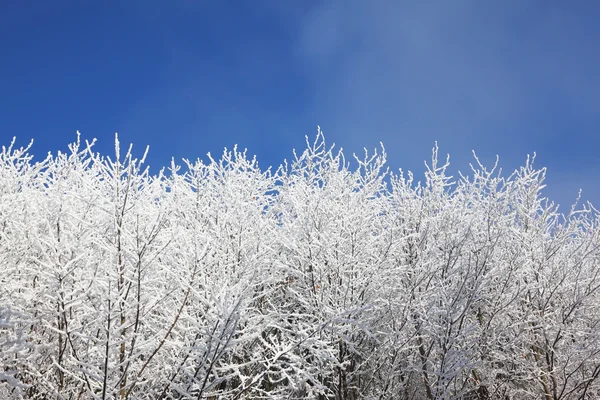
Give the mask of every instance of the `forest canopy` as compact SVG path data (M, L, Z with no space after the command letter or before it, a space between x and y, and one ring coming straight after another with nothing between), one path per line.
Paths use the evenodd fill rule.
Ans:
M256 160L235 148L216 159L176 162L153 176L130 148L123 153L117 138L112 157L93 152L93 142L77 140L68 151L34 162L29 148L3 147L0 156L0 398L15 399L505 399L600 399L600 246L598 213L590 203L573 206L565 215L542 195L546 170L534 168L533 158L505 177L496 165L486 168L475 156L471 172L454 178L449 176L447 159L440 160L435 147L422 184L410 173L388 171L385 149L347 161L343 153L327 145L321 132L290 160L275 170L260 170Z

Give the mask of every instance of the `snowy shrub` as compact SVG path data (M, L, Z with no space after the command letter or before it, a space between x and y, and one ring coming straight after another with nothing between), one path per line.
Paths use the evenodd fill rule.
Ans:
M123 155L117 139L113 158L92 152L93 143L71 143L70 150L34 163L28 148L3 147L0 160L0 397L10 399L491 399L600 399L600 243L597 212L590 204L574 207L566 216L541 195L546 170L533 168L533 159L507 177L476 162L469 174L454 180L448 174L448 162L440 163L435 147L422 184L410 174L388 172L385 151L347 161L343 153L327 146L320 131L314 143L276 170L261 170L256 161L235 148L216 159L186 161L152 175L130 149Z

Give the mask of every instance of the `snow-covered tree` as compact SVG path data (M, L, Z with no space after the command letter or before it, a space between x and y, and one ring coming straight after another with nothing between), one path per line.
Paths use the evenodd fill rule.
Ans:
M0 155L0 397L10 399L431 399L591 399L600 397L600 259L599 214L591 204L576 205L564 216L543 194L545 170L534 168L533 157L508 177L476 160L468 174L450 177L448 160L440 162L436 145L421 184L412 174L387 170L385 149L346 160L343 151L327 145L320 130L315 140L276 170L261 170L256 160L234 147L219 158L175 163L152 176L131 147L123 153L117 137L112 157L94 153L94 142L75 141L68 150L33 163L28 147L16 148L14 140Z

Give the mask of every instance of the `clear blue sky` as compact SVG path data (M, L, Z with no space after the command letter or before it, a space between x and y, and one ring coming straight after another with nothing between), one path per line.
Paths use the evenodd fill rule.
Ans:
M256 155L261 166L277 165L303 144L306 133L312 137L320 124L327 138L351 153L378 146L379 140L385 143L391 168L410 169L420 174L436 139L442 153L450 153L454 167L466 171L474 148L485 162L491 162L498 153L505 171L523 164L527 153L538 152L538 166L548 166L548 195L567 206L581 187L586 198L600 205L600 1L495 1L271 0L226 1L184 0L160 1L23 0L3 2L0 11L0 142L7 145L14 135L22 145L35 138L34 153L39 155L65 148L79 129L84 138L99 138L98 149L110 155L116 130L124 143L133 142L140 154L148 143L152 168L167 165L171 158L203 158L209 150L214 154L237 143Z

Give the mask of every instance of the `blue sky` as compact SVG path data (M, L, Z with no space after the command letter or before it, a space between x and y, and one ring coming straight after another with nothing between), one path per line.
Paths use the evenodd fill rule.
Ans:
M216 1L195 0L147 1L5 1L0 12L0 144L8 144L14 135L22 145L35 138L34 153L40 155L63 148L81 131L84 138L98 138L98 149L110 155L115 131L125 143L133 142L140 154L150 144L149 162L153 168L168 165L171 158L203 158L208 151L217 154L236 143L256 155L261 166L276 165L304 146L304 134L313 137L319 124L328 140L353 153L385 143L391 168L411 169L420 175L436 139L442 153L450 153L454 169L466 170L474 148L484 162L492 163L497 153L506 172L524 163L527 153L537 152L537 165L548 167L548 196L568 206L582 187L585 198L600 205L600 26L600 3L593 1L432 1L340 0L324 1L290 0Z

